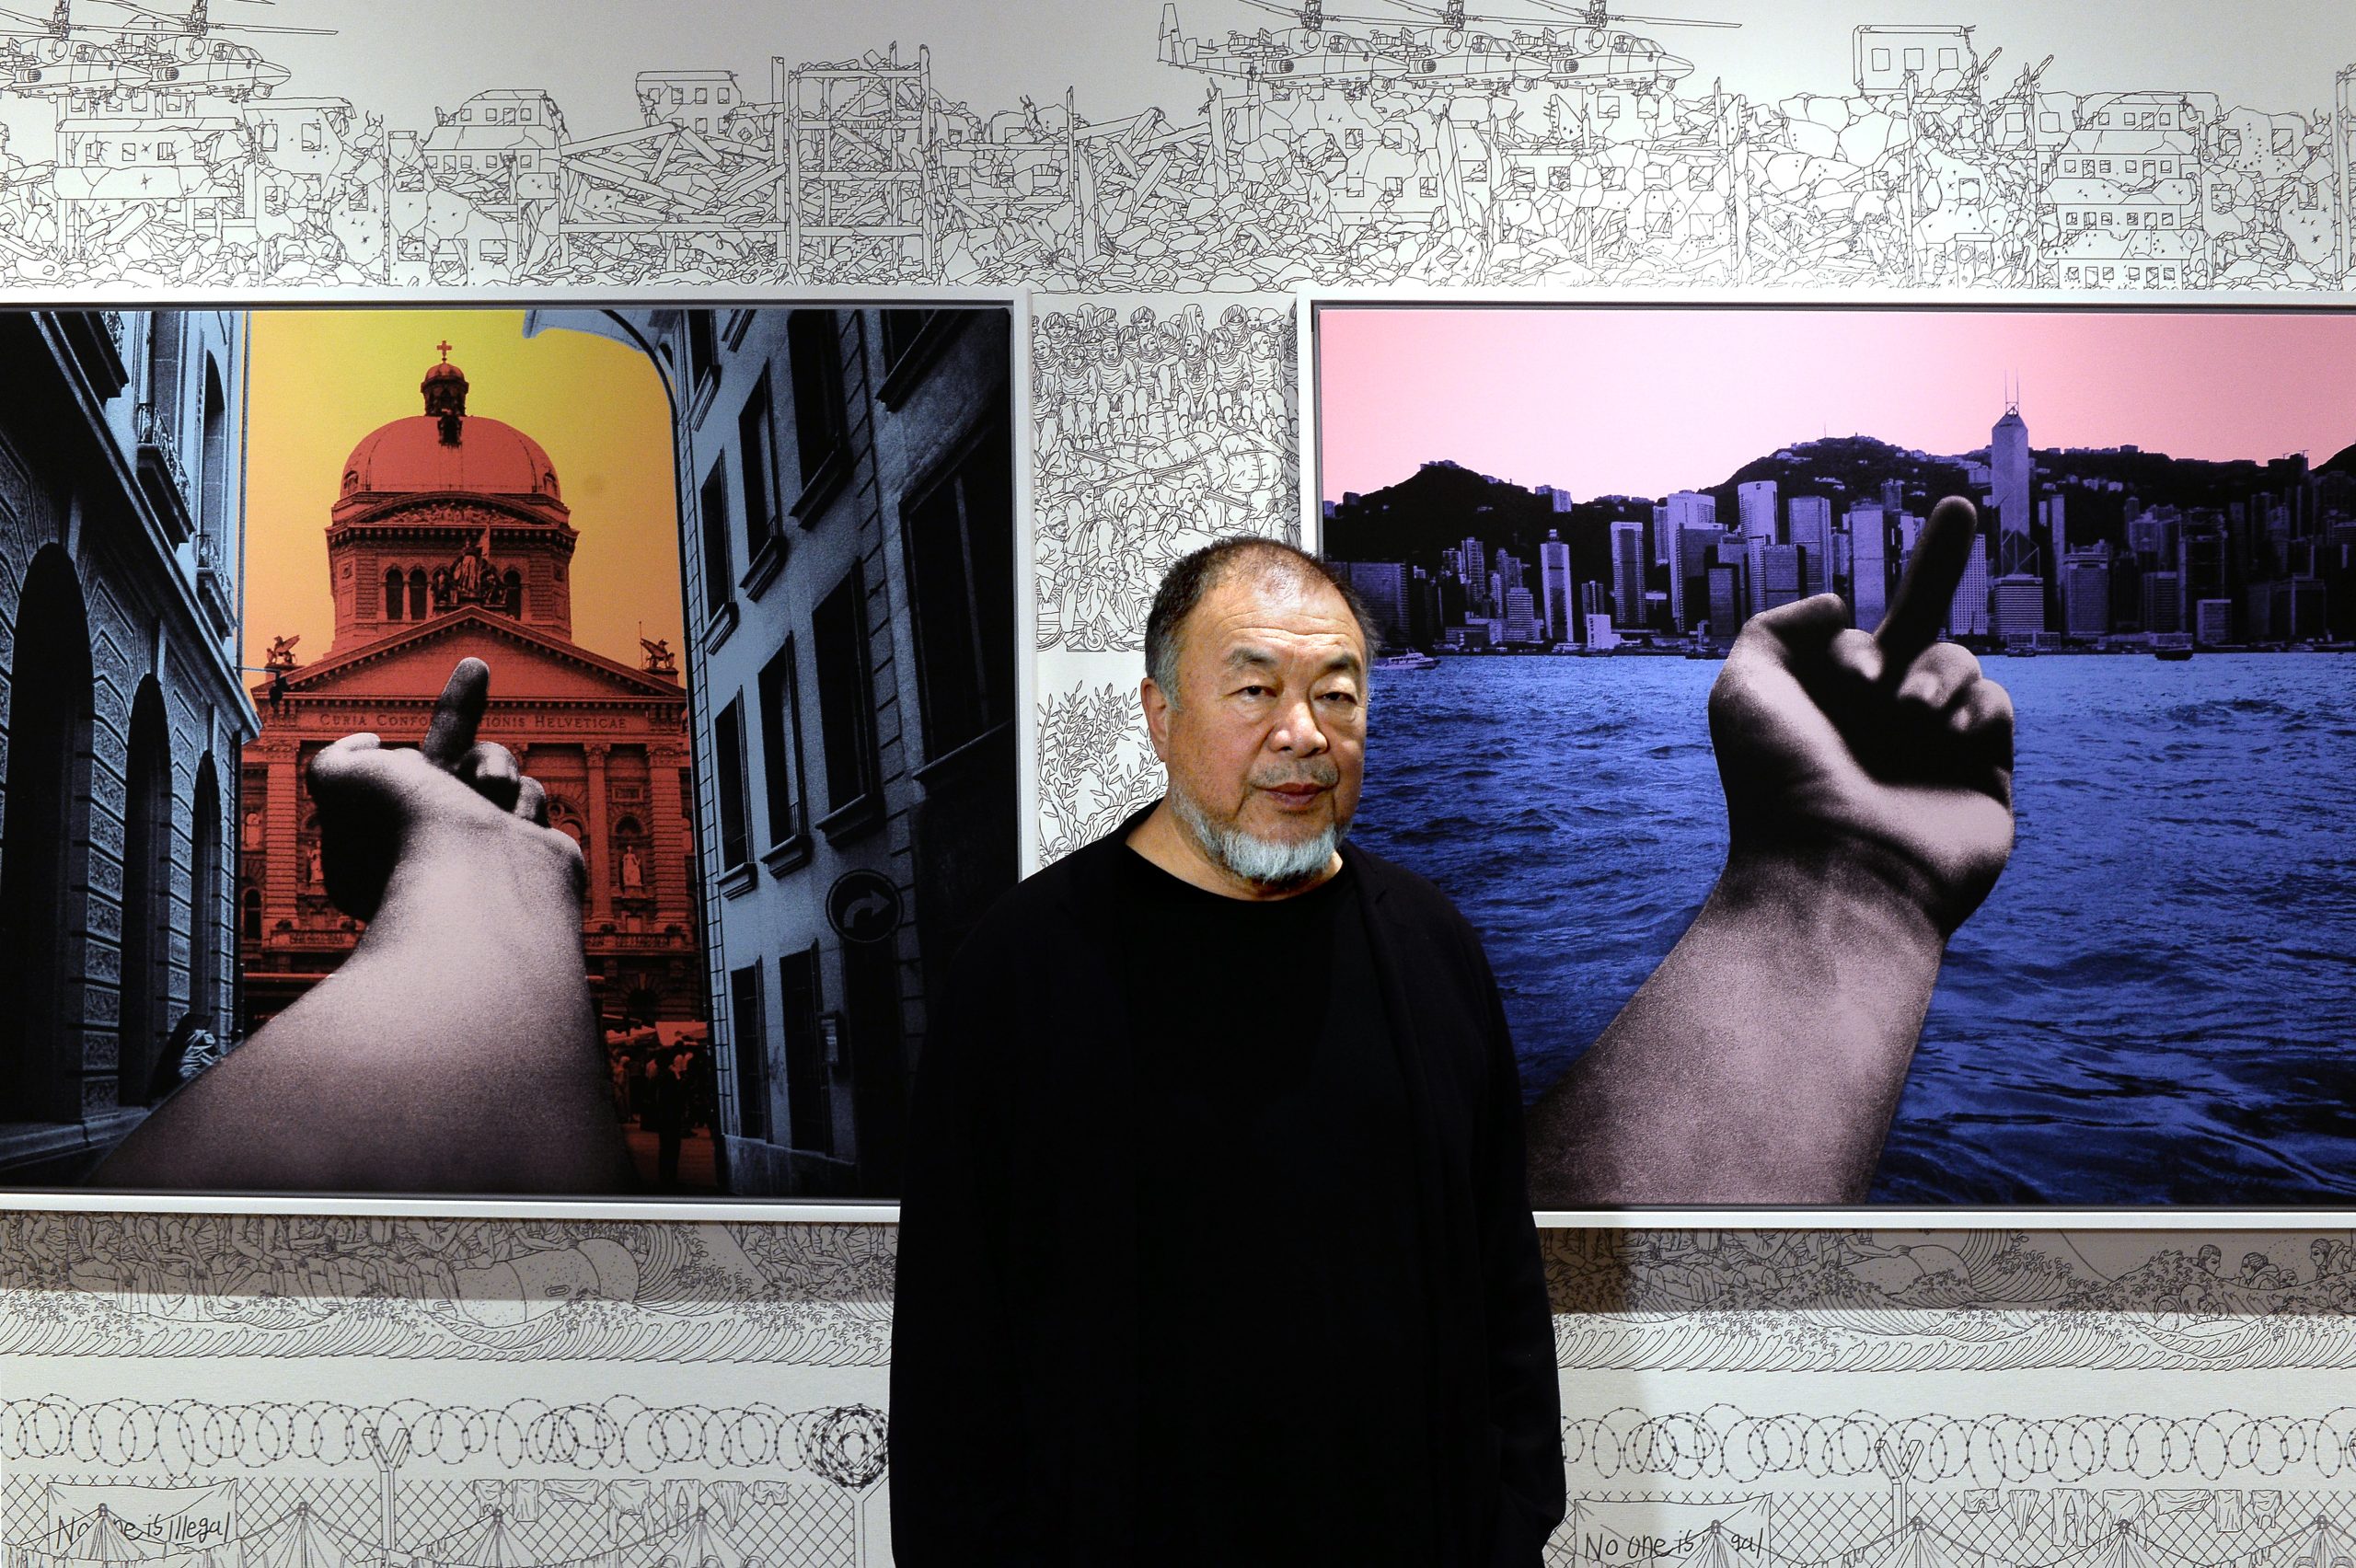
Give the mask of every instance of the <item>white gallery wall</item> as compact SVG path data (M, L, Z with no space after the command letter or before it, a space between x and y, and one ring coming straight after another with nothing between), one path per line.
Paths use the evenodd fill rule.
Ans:
M1102 833L1161 789L1132 707L1149 560L1231 531L1299 528L1294 287L1402 282L1500 289L2242 287L2333 295L2349 290L2356 21L2342 5L1679 2L1677 13L1738 28L1564 21L1545 70L1406 10L1425 50L1348 51L1245 0L561 5L214 0L205 29L161 26L105 63L145 74L96 152L64 114L72 48L17 39L0 104L0 289L22 303L255 297L527 299L552 290L756 294L872 283L1034 288L1032 409L1038 843L1050 858ZM178 1568L352 1563L888 1563L889 1227L0 1213L0 1540L25 1568L121 1555L98 1511ZM1573 1498L1558 1559L1870 1567L1901 1552L1926 1564L2333 1566L2356 1547L2356 1241L2349 1231L2200 1231L1571 1230L1548 1235ZM2160 232L2068 223L2064 209L2134 206L2137 189L2057 187L2051 158L2096 116L2190 102L2195 223ZM1912 88L1874 73L1876 41L1930 52ZM781 114L805 156L784 179L765 139ZM1199 352L1169 364L1149 344L1174 316Z

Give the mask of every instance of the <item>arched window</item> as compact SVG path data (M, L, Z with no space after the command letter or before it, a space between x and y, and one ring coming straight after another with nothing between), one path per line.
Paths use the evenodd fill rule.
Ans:
M244 941L257 943L261 941L263 934L263 917L262 895L259 889L248 887L241 896L241 937Z
M423 568L412 568L410 577L410 619L420 620L427 619L432 613L427 575Z
M524 581L519 571L511 568L503 573L504 594L506 613L518 618L522 617L524 610Z
M230 478L225 399L217 362L210 353L205 355L201 437L202 467L199 495L199 528L220 549L226 522Z
M395 566L386 572L383 617L390 622L404 618L405 579L400 569Z
M82 971L83 928L59 918L87 880L87 831L75 832L76 818L87 819L93 715L91 643L79 581L65 551L52 544L38 552L25 571L14 630L6 767L6 817L0 817L0 1017L6 1020L10 1043L0 1055L0 1122L66 1122L81 1115L79 1061L68 1068L64 1057L69 986Z

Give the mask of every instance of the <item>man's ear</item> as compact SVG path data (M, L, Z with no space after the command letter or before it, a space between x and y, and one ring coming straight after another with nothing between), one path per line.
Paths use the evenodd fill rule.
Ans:
M1169 758L1169 720L1172 705L1151 676L1148 675L1141 680L1139 690L1140 703L1152 747L1158 759L1167 766Z

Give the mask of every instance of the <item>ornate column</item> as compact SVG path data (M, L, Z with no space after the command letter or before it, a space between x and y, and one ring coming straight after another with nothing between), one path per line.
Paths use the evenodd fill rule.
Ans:
M611 749L609 743L584 743L587 769L589 871L591 899L590 919L601 921L612 918L612 878L610 826L607 795L607 763Z
M658 928L675 922L692 929L687 905L695 894L682 876L675 888L673 874L693 850L694 826L684 815L685 805L678 775L687 759L679 752L662 746L648 747L649 806L647 831L649 848L645 871L645 893L653 900Z
M263 841L263 939L266 946L282 920L294 920L297 911L296 898L299 888L298 841L302 808L298 777L298 742L293 732L279 736L266 753L267 778Z

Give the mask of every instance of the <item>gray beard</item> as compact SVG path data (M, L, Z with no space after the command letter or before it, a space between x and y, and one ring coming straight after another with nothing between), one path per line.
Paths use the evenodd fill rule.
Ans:
M1346 833L1346 825L1330 825L1308 840L1288 844L1258 838L1238 828L1223 828L1212 824L1199 807L1174 785L1168 792L1169 802L1201 848L1227 872L1264 892L1281 892L1310 882L1326 868Z

